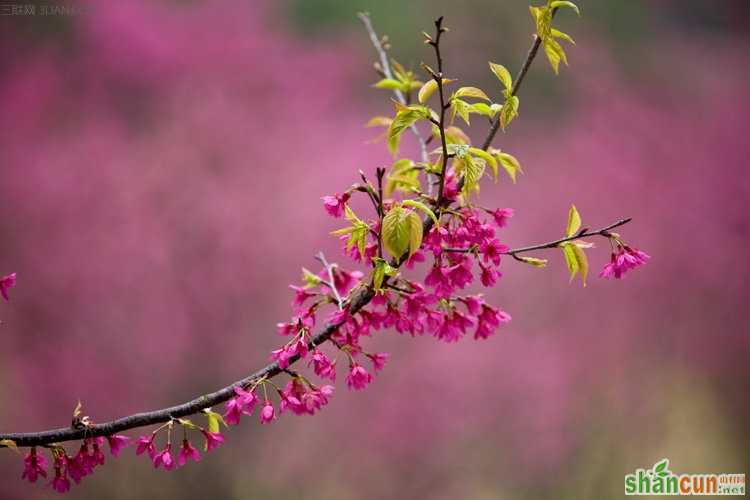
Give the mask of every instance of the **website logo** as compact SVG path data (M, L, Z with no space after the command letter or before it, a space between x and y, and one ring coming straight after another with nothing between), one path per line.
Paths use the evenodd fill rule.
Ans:
M745 473L714 473L692 474L677 474L669 470L669 460L665 458L656 463L650 470L638 469L633 473L624 476L625 495L678 495L682 496L695 495L745 495Z

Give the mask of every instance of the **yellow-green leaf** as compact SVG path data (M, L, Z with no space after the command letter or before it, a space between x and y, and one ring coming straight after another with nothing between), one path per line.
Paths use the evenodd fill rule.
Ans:
M491 62L489 62L490 69L495 75L502 83L505 87L507 91L512 91L512 78L510 72L502 65Z
M464 120L467 125L470 125L470 120L469 115L471 111L471 105L466 102L462 100L454 97L451 101L452 105L452 120L454 119L456 114L457 114Z
M13 450L18 453L20 453L18 449L15 441L8 439L2 439L4 440L0 440L0 447L4 447L9 448Z
M571 245L576 259L583 286L585 287L589 268L587 258L582 248L576 244Z
M581 224L581 219L580 215L575 206L576 205L571 205L568 216L568 220L566 228L566 237L570 237L575 235L580 228Z
M445 131L447 142L455 144L467 144L471 142L469 137L468 137L463 130L456 126L450 126L445 128ZM439 136L439 130L438 133Z
M386 79L381 80L372 86L379 89L394 90L404 90L404 85L402 82L392 79Z
M497 180L498 174L498 168L496 159L492 155L485 151L479 148L471 147L468 150L471 155L477 156L484 160L489 165L492 170L494 180Z
M439 222L434 212L425 204L418 201L409 199L402 202L402 206L409 206L416 209L420 210L430 217L433 221L436 226L438 226Z
M489 97L480 89L475 87L460 87L453 95L454 98L461 98L459 97L468 98L477 98L485 100L490 101Z
M384 126L387 127L393 122L392 118L383 116L375 116L367 122L365 126L368 127Z
M422 238L422 224L421 220L417 214L411 210L405 209L397 204L389 210L383 219L382 226L382 236L383 244L390 254L398 261L407 251L410 256L418 249L421 244Z
M313 273L307 269L303 267L302 270L302 279L305 284L304 287L306 289L312 288L318 285L322 282L321 278Z
M464 199L464 203L468 203L470 196L473 191L479 191L479 182L485 170L485 162L480 159L476 159L469 155L467 155L461 160L456 162L456 171L464 176L464 183L462 191Z
M418 93L418 101L423 105L429 98L438 88L437 81L433 79L426 82L420 89Z
M504 104L500 112L500 121L502 129L505 130L510 123L518 116L518 110L520 102L517 96L511 96Z
M577 5L570 1L556 0L551 2L549 6L554 9L557 8L567 7L573 10L580 16L580 11Z
M404 131L418 120L426 116L425 112L422 110L410 107L402 109L398 112L390 125L387 133L388 145L390 152L395 155L397 152L401 136Z
M517 175L519 173L523 173L522 167L517 158L512 155L498 150L496 154L499 161L514 184L516 183Z
M567 34L556 29L552 28L550 33L552 37L559 38L568 42L574 45L575 45L575 41Z
M533 266L541 268L546 266L549 260L525 256L518 256L517 258L523 262Z
M572 281L579 270L579 266L577 256L572 244L561 244L561 246L563 253L570 275L570 281Z
M555 74L559 74L559 64L561 61L566 65L568 65L567 58L563 48L557 41L551 38L545 38L543 44L545 53Z

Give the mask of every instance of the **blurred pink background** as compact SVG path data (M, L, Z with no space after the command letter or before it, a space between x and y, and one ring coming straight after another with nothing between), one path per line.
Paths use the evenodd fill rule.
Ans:
M568 283L562 256L549 252L550 264L544 271L506 260L503 279L485 295L513 315L513 322L488 341L451 344L387 332L372 340L373 350L391 352L389 365L367 392L351 393L340 383L332 403L316 418L286 417L262 429L254 418L227 432L227 444L198 464L165 474L129 451L70 492L71 498L457 499L606 498L622 496L623 475L668 456L673 470L683 472L748 472L749 368L747 246L750 242L748 155L748 38L735 25L740 3L713 4L712 17L684 13L707 2L610 2L582 6L584 17L561 16L560 25L579 42L568 51L571 64L555 79L543 58L535 62L521 95L521 117L495 144L519 157L526 172L515 186L506 181L482 187L481 204L517 210L503 241L513 247L560 237L570 202L578 206L585 226L600 227L623 217L635 218L620 234L654 258L620 283L591 278L588 287ZM525 2L416 3L412 6L286 2L228 6L219 2L137 2L91 5L76 16L0 17L0 165L1 274L19 273L10 304L0 304L0 428L8 432L65 426L78 398L97 421L181 402L240 378L262 365L279 342L273 325L289 316L290 289L319 250L345 263L329 231L339 226L323 212L320 196L348 188L360 168L370 173L393 160L363 124L373 115L391 113L387 93L371 89L375 55L353 13L370 7L376 28L394 36L394 55L407 64L431 57L418 36L438 15L446 15L446 71L489 90L495 83L485 64L490 59L517 70L533 29ZM46 498L55 492L20 482L21 460L7 450L0 454L3 499ZM605 241L588 253L597 272L610 257ZM478 120L471 135L481 140L486 130Z

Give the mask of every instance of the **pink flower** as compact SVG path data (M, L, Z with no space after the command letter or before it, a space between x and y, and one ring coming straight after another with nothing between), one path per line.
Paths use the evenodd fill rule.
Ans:
M605 278L612 278L621 279L626 272L644 264L650 259L649 255L637 249L636 250L626 245L622 246L617 254L611 253L611 261L604 267L599 276Z
M219 433L213 433L203 430L201 431L205 438L205 451L207 452L217 448L226 440L223 435Z
M295 297L292 303L292 307L299 307L303 305L306 300L316 295L316 293L301 287L293 285L288 285L295 293Z
M514 213L513 209L509 208L505 208L501 209L497 209L494 211L490 212L494 218L495 224L500 228L504 228L507 224L507 220L512 217Z
M331 362L325 354L317 349L314 349L311 359L308 363L308 367L312 363L315 374L320 377L329 379L334 383L336 378L335 361Z
M154 468L158 468L160 465L164 465L165 470L171 470L175 467L175 463L171 454L171 446L169 443L162 451L156 454L153 458L153 462Z
M436 264L425 278L425 284L434 288L435 290L435 295L440 298L449 298L454 288L449 278L447 271L436 262Z
M332 216L336 218L340 218L344 214L345 208L345 204L348 200L350 196L348 193L344 193L344 195L340 195L337 193L331 197L330 195L322 197L324 203L324 207L327 213Z
M129 440L128 436L118 435L106 436L110 449L111 455L118 457L119 453L124 447L128 446Z
M137 442L136 455L141 455L145 451L152 460L156 453L153 441L156 435L152 433L151 435L147 436L143 436L139 438Z
M235 424L239 423L240 416L241 412L247 415L251 415L254 409L255 404L258 402L258 398L254 391L246 391L237 385L234 390L236 397L227 402L227 412L225 415L226 423Z
M266 399L263 407L260 413L260 420L261 424L270 423L275 417L275 412L274 408L271 403L268 399Z
M480 294L476 296L466 296L461 299L470 314L475 316L480 314L481 310L481 306L484 304L484 300L482 298Z
M195 462L199 462L201 457L197 449L193 447L191 443L187 439L183 439L182 445L180 451L178 459L178 466L180 467L184 466L187 462L189 458L192 458Z
M386 361L390 355L387 353L378 353L374 354L367 355L371 361L373 365L373 369L377 372L383 369Z
M8 291L9 289L15 286L16 282L16 272L11 274L7 275L0 279L0 292L5 300L9 302L9 298Z
M457 264L449 269L449 278L451 282L455 287L460 289L464 288L473 281L473 276L471 271L472 267L472 260L466 257L461 263Z
M47 477L47 471L46 473L47 463L45 457L42 455L37 455L36 448L32 447L31 451L26 456L24 459L24 470L22 474L22 479L25 479L32 483L37 482L38 476Z
M492 287L496 284L497 280L502 274L492 268L488 267L481 266L482 270L481 279L482 284L486 287Z
M70 490L70 482L61 470L61 466L56 464L55 467L55 476L51 483L53 489L59 493L64 493Z
M362 366L354 362L350 367L350 371L346 378L347 385L350 389L357 390L361 390L366 388L368 384L372 382L373 378Z
M282 336L289 336L293 334L297 331L297 325L294 323L277 323L277 332Z
M503 311L502 311L485 304L482 307L482 312L478 318L478 324L474 339L485 339L494 334L500 323L510 322L511 316Z
M497 239L492 238L490 239L485 239L480 245L479 251L482 253L484 262L486 263L490 261L496 266L500 266L501 255L508 250L507 246L501 244Z

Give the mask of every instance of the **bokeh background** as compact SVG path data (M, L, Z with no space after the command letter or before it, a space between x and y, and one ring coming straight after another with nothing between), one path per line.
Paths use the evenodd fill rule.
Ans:
M556 78L542 58L536 61L521 93L521 118L494 143L519 157L526 171L515 187L506 181L483 188L481 203L517 210L502 238L511 246L550 240L563 232L568 205L574 201L591 228L631 215L624 237L653 256L650 264L618 283L592 278L587 288L569 284L561 256L553 253L544 271L506 261L503 280L486 295L515 319L491 340L447 345L430 338L408 338L389 332L372 339L372 350L391 352L390 364L365 393L349 393L341 384L331 405L315 418L286 417L263 428L253 419L227 433L228 443L200 463L166 474L129 452L68 493L73 498L384 499L620 498L624 474L668 456L676 472L748 472L750 464L749 271L750 220L748 48L746 1L581 1L582 19L566 12L555 22L579 42L568 51L571 65ZM322 210L320 196L347 188L358 176L392 160L363 124L373 115L391 112L387 93L372 89L374 53L354 13L368 9L378 30L391 36L394 57L413 67L432 57L418 35L440 14L452 30L445 39L446 72L490 90L497 85L485 66L489 59L517 70L531 40L532 24L525 1L366 1L304 0L232 3L196 0L79 3L77 16L0 16L0 273L19 273L10 304L0 304L0 429L23 432L66 425L78 397L97 421L180 402L236 380L262 364L279 341L273 325L289 316L290 284L321 248L334 260L344 261L328 233L337 226ZM0 453L2 499L49 498L52 489L21 483L21 460L10 451ZM608 260L608 248L601 245L590 256L597 271ZM471 135L480 140L486 129L478 119Z

